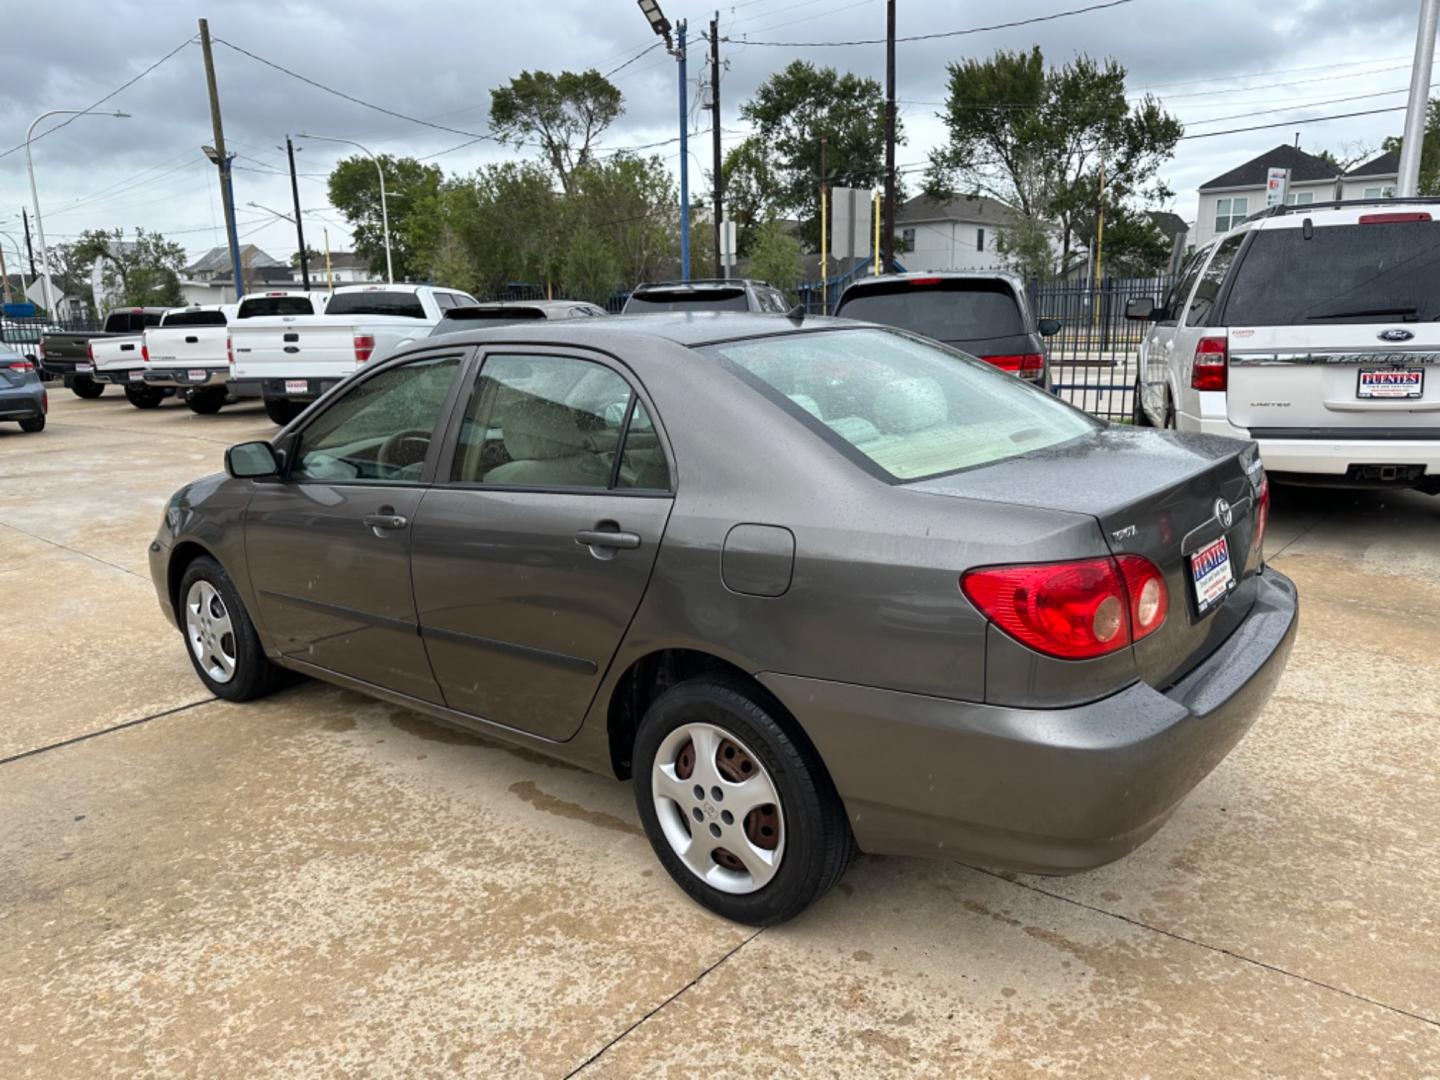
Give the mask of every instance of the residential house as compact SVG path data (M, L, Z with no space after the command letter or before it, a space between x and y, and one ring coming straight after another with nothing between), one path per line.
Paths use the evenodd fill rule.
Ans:
M181 272L181 292L187 304L217 304L234 302L236 293L228 245L211 249ZM288 265L277 260L252 243L240 247L240 259L246 291L252 291L258 287L286 289L291 288L291 272Z
M1268 173L1271 168L1286 168L1290 173L1286 201L1288 205L1305 205L1337 199L1386 198L1393 196L1398 176L1398 152L1385 152L1347 171L1332 162L1288 144L1282 144L1214 178L1199 187L1199 204L1193 241L1197 248L1265 208Z
M896 213L897 244L895 257L910 271L956 271L993 269L1005 263L999 248L1000 235L1019 220L1018 212L1006 204L988 197L964 195L945 200L935 200L920 194L906 201Z
M370 268L369 259L354 252L332 251L329 256L329 276L334 285L384 282L384 275L374 273ZM310 258L309 268L312 284L324 285L327 279L327 257L322 253ZM291 268L291 279L297 282L302 280L301 270L297 266Z

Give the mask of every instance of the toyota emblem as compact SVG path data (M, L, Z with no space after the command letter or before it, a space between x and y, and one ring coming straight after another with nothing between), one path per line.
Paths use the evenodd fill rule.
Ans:
M1233 523L1233 509L1230 503L1223 498L1218 498L1214 505L1215 517L1223 528L1229 530Z
M1391 328L1383 331L1377 335L1379 339L1389 342L1404 342L1413 339L1414 335L1411 331L1400 328Z

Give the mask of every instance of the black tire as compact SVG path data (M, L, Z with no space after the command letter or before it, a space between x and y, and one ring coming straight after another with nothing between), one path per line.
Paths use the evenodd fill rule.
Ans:
M44 430L46 422L46 417L42 415L40 416L23 419L19 421L19 425L22 431L32 433L37 433Z
M1165 410L1162 420L1162 427L1167 430L1178 430L1176 412L1173 397L1171 391L1167 388L1165 396Z
M83 399L94 399L100 397L104 392L105 386L85 376L75 376L71 384L70 388L74 394Z
M779 924L801 913L835 885L857 853L845 810L821 761L806 740L792 733L782 707L757 687L723 676L700 676L669 688L649 706L638 728L633 754L635 794L639 816L658 859L681 889L702 906L732 921L759 926ZM668 840L654 804L652 767L666 737L684 724L706 723L736 738L759 758L779 796L784 846L773 878L754 892L735 893L718 890L689 869Z
M185 402L190 409L197 414L204 415L212 415L219 412L225 403L226 399L226 391L222 388L195 388L187 391L185 395Z
M1134 396L1132 408L1132 425L1138 427L1151 428L1155 426L1143 408L1141 393L1141 385L1138 378L1134 388Z
M132 406L141 409L149 409L158 408L165 396L161 390L151 387L139 387L125 386L124 393L126 398Z
M176 599L177 614L187 653L198 676L207 689L218 697L235 702L248 701L269 694L279 685L283 672L266 658L253 624L233 583L219 563L208 556L199 556L187 566L181 579ZM235 662L233 674L225 681L216 680L202 665L187 631L187 600L193 587L200 582L208 583L218 594L230 621L232 645Z
M305 403L292 401L288 399L278 398L264 398L264 407L267 417L277 425L284 426L297 417L305 409Z

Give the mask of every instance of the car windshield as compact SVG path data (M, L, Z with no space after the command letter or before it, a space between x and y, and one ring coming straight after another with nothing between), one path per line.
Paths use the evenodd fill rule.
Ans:
M916 480L988 464L1061 444L1098 430L1099 423L1045 393L983 363L939 346L886 330L862 329L786 335L717 345L706 349L842 448L894 481Z
M715 287L659 289L649 289L638 291L631 296L625 307L626 314L677 311L748 311L748 304L744 287Z
M309 297L299 296L262 297L246 298L241 302L237 314L237 319L270 316L310 315L315 313L314 303Z
M1429 321L1440 319L1440 222L1391 220L1347 225L1261 229L1255 233L1237 268L1222 321L1229 326L1282 326L1324 322Z
M413 292L374 290L365 290L351 293L337 293L329 302L325 314L338 316L345 315L394 316L418 319L425 319L425 313L418 294Z
M911 279L858 289L846 297L837 311L838 315L911 330L940 341L955 342L1020 335L1026 332L1019 305L1011 287L1002 281L939 279L933 282L918 282Z

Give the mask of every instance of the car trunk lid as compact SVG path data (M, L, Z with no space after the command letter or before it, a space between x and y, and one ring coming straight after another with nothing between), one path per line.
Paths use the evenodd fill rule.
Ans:
M1258 511L1255 487L1261 474L1253 447L1230 440L1199 436L1179 437L1115 426L1085 439L978 468L912 484L912 490L1085 514L1095 517L1111 554L1138 553L1161 571L1168 591L1169 611L1163 626L1134 645L1134 660L1142 679L1162 689L1181 677L1229 636L1246 614L1253 599L1253 577L1260 565L1253 543ZM1195 562L1209 552L1202 565L1211 572L1201 583L1221 590L1206 603L1200 598ZM1215 546L1222 538L1232 581L1226 589Z

